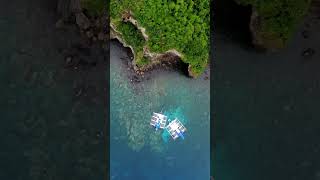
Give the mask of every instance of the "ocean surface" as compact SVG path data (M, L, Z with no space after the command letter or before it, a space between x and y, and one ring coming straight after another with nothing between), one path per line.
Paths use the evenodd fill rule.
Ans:
M164 71L156 70L149 79L141 82L132 82L127 69L127 62L128 56L124 48L121 47L119 43L111 43L110 50L110 126L110 178L113 180L130 180L134 179L139 180L200 180L209 179L210 171L210 81L203 78L195 80L173 71ZM180 139L174 140L163 130L155 131L149 124L152 113L161 111L171 119L177 117L182 121L187 129L184 140Z
M54 25L57 19L55 9L56 1L29 0L31 1L7 0L0 8L1 17L0 24L0 72L1 94L0 101L1 113L0 140L1 144L0 157L0 180L19 180L24 179L41 180L45 179L74 180L104 179L108 163L105 159L106 146L103 132L105 121L105 112L104 103L107 96L103 88L106 83L104 66L101 66L102 59L98 61L97 66L78 71L64 69L64 55L61 51L73 51L73 45L81 43L75 29L57 30ZM234 16L228 20L216 13L225 23L237 23L231 29L232 33L223 30L215 34L214 50L216 66L214 70L214 121L210 123L211 127L213 147L213 167L215 180L320 180L320 112L320 76L319 19L305 22L291 41L288 48L278 53L258 53L232 37L243 22L235 20L240 16L229 8L219 8L225 13ZM112 88L117 88L111 100L114 104L111 134L111 178L116 179L141 180L145 179L196 180L208 179L209 136L208 108L208 81L189 79L173 72L164 72L143 83L133 85L127 77L124 64L118 59L126 56L120 47L113 45L111 53L115 52L111 60ZM152 111L162 111L183 118L187 131L185 140L173 142L160 132L156 134L148 125ZM300 55L307 47L315 49L315 55L307 59ZM97 59L95 53L96 49L92 48L92 55L84 59ZM309 38L302 38L303 31L308 31Z
M320 101L320 45L320 17L307 17L305 22L301 23L293 37L289 42L288 47L278 52L258 52L248 45L250 41L244 40L244 35L249 32L249 27L240 18L239 12L225 6L217 9L216 14L217 20L214 44L216 48L212 49L214 53L216 67L213 71L214 95L214 118L212 130L214 136L213 161L213 173L216 180L301 180L320 180L320 117L319 113ZM308 48L314 49L315 53L313 56L305 57L301 54ZM308 38L304 38L304 34L308 34ZM249 14L247 20L251 19Z
M105 110L107 95L104 89L107 84L105 77L106 69L103 57L106 53L99 48L89 46L85 47L76 27L70 26L63 30L55 28L57 17L55 8L57 1L32 0L28 1L10 0L5 0L0 8L0 116L0 180L35 180L48 179L71 180L105 179L107 165L106 158L106 144L104 136L104 127L106 119ZM65 67L65 56L74 52L74 61L77 69ZM84 62L95 62L96 66L79 65L79 58Z

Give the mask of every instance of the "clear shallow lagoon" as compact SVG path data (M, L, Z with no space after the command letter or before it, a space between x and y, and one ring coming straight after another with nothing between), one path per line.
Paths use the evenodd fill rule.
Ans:
M110 50L110 112L111 119L110 144L110 175L112 180L122 180L131 179L140 180L200 180L209 179L210 175L210 99L210 81L200 78L196 80L188 78L176 72L166 71L156 71L151 79L138 83L132 83L128 77L127 71L127 67L123 59L128 58L125 50L117 43L111 43ZM162 131L155 131L149 124L152 113L162 111L170 117L179 117L187 129L185 136L185 140L177 139L175 142Z

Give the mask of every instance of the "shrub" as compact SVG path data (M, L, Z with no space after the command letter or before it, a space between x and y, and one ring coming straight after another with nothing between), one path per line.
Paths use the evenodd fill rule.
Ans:
M281 39L285 42L289 39L293 32L296 26L307 11L310 4L311 0L235 0L239 3L245 5L252 5L257 11L259 15L262 19L261 26L262 31L266 33Z

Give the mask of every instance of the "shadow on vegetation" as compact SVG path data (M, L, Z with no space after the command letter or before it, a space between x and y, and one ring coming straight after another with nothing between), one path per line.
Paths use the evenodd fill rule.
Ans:
M251 42L251 36L249 27L251 12L251 6L243 6L239 5L233 0L215 0L213 6L214 10L214 25L216 33L223 34L226 38L237 42L246 47L252 47Z

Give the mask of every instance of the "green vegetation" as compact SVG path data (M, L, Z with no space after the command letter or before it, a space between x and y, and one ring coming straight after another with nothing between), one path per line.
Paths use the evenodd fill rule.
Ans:
M117 24L116 22L117 30L120 31L123 35L123 37L122 37L126 43L134 48L135 52L136 64L141 67L142 66L147 64L143 57L143 46L145 43L145 41L142 35L133 24L129 23L122 23L118 22Z
M136 62L136 64L138 67L142 67L149 64L150 62L150 60L145 57L140 58L142 59L138 59L140 60Z
M134 48L136 59L136 65L142 65L146 64L150 61L143 59L143 47L145 46L149 48L151 52L162 53L172 49L175 49L183 55L182 61L191 65L191 70L193 74L199 74L203 72L208 63L209 57L209 23L210 19L209 14L209 0L138 0L134 1L128 0L124 0L120 1L116 0L111 0L111 22L116 25L117 31L121 32L124 40ZM146 33L149 37L148 41L145 41L140 31L135 27L131 27L126 23L122 21L122 15L131 10L133 18L137 20L140 26L146 29Z
M260 17L262 18L260 30L263 31L260 33L270 36L269 38L274 39L281 39L285 44L290 37L294 31L295 27L300 21L303 16L307 11L310 4L311 0L263 0L265 1L259 0L235 0L239 3L245 5L252 5L257 11Z

